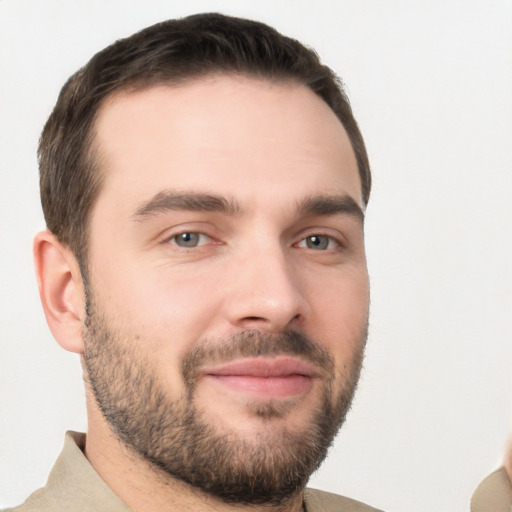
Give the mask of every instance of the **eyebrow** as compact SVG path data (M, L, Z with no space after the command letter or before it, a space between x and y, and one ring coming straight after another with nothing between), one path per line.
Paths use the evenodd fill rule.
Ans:
M314 196L307 198L299 203L298 210L302 215L315 215L326 216L340 214L346 214L355 217L363 223L365 215L363 210L351 196L347 195L327 195L323 196Z
M179 210L192 211L217 212L232 215L238 215L242 211L236 202L217 195L198 193L181 193L162 191L157 194L147 201L142 204L136 211L133 217L138 220L142 220L146 218L170 211L177 211Z
M167 191L161 191L145 202L138 208L133 216L137 220L143 220L170 211L192 211L215 212L236 216L242 214L242 209L236 201L218 195L202 193L182 193ZM322 195L309 197L298 203L297 210L300 215L313 215L326 216L340 214L347 214L364 222L364 212L354 199L348 195Z

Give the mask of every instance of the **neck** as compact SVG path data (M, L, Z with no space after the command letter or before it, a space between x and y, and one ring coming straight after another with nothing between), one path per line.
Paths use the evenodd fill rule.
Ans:
M113 433L95 404L88 401L89 428L86 440L85 455L93 467L115 494L136 512L168 512L171 503L173 509L185 512L232 512L245 509L254 512L298 512L302 510L303 491L301 490L284 502L277 505L242 505L234 503L227 503L171 476L141 458L125 446Z

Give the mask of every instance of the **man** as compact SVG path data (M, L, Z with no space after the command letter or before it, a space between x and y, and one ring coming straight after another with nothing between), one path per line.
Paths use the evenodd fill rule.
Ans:
M64 348L81 356L86 385L88 436L68 432L63 450L45 486L15 511L46 510L227 510L243 507L285 510L374 510L356 501L304 488L309 477L322 461L349 408L358 380L366 339L369 293L362 224L371 184L366 148L340 83L309 49L259 23L211 14L170 21L149 28L103 50L67 82L43 131L39 150L42 202L48 229L35 237L34 252L41 299L51 332Z

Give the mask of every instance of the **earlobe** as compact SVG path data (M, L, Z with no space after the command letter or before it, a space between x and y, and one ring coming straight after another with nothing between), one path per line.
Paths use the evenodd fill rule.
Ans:
M69 351L79 353L83 353L82 328L82 323L85 310L83 284L78 263L70 250L61 244L53 234L48 231L44 231L37 234L34 240L34 255L35 267L40 296L47 322L55 338L62 347Z

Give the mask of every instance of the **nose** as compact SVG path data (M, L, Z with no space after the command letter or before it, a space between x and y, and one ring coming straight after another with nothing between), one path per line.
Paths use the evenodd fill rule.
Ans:
M227 318L231 324L239 329L261 329L271 332L281 332L287 328L301 326L307 317L309 309L305 294L304 285L300 278L300 269L295 266L292 258L278 242L271 247L267 245L242 256L233 264L230 273L231 282L229 288L229 293L225 304Z

